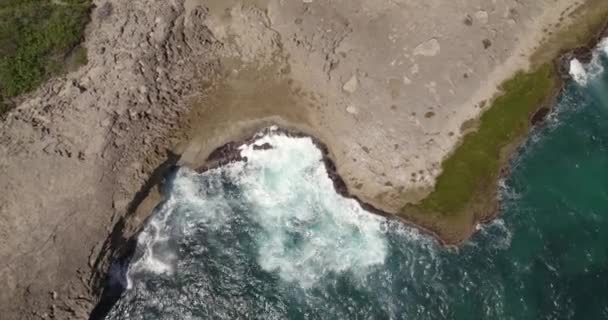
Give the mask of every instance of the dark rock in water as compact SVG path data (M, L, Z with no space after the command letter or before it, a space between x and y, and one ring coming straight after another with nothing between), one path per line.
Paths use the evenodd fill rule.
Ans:
M202 172L222 166L232 162L247 160L241 156L239 148L242 144L238 142L229 142L210 153L205 164L196 170L198 172Z
M608 22L597 35L595 38L591 39L587 45L575 48L565 52L558 58L557 63L557 67L562 79L567 80L572 79L569 73L570 69L570 63L573 59L577 59L579 61L583 64L587 64L591 62L593 58L593 51L597 46L600 41L608 36Z
M587 47L580 47L573 50L572 49L571 55L582 63L585 64L590 63L593 57L593 50Z
M541 124L545 119L548 114L551 110L550 108L546 107L542 107L534 113L530 120L532 125L534 125Z
M272 145L268 143L265 143L261 145L254 145L253 148L255 150L266 150L273 149L273 147Z
M234 162L243 161L247 161L246 157L241 156L241 150L238 148L243 145L250 145L255 143L259 139L259 135L267 134L272 130L268 128L256 135L244 140L228 142L224 145L217 148L209 154L204 165L195 170L200 173ZM259 145L253 145L253 150L268 150L273 148L272 144L266 143ZM290 132L280 129L278 130L289 136L293 136Z
M223 161L228 159L241 157L238 151L239 144L235 142L230 142L214 150L208 157L207 161Z

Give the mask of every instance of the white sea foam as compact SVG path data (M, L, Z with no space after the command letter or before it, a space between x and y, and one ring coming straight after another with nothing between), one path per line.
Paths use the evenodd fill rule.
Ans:
M604 38L598 45L598 48L603 51L603 54L607 56L608 56L608 38Z
M593 50L592 54L592 58L590 62L586 64L581 63L577 58L570 60L570 65L569 72L571 76L579 85L583 86L587 86L587 84L595 79L604 72L603 64L601 60L601 56L608 56L608 37L598 43L597 47Z
M169 242L173 239L178 239L192 232L194 224L205 224L210 228L217 228L225 223L226 215L230 210L222 200L215 197L207 198L203 196L202 186L197 185L196 172L188 169L180 169L172 183L172 188L168 198L155 212L138 238L138 246L141 256L132 263L127 274L128 288L132 287L132 275L142 272L171 275L174 271L174 266L178 260L176 250ZM169 223L173 218L184 222ZM179 217L174 217L175 212L179 212Z
M243 147L241 153L247 157L246 174L241 175L240 183L244 195L252 205L253 213L257 222L265 231L257 240L259 247L258 262L264 270L277 272L286 281L297 282L303 287L311 287L321 278L330 273L349 271L357 275L365 275L371 266L382 264L387 254L387 245L382 228L383 219L364 211L356 201L345 198L336 193L324 167L320 150L316 147L310 138L292 138L279 134L270 134L260 139L256 144L271 144L273 148L265 151L254 150L253 146Z
M300 138L288 137L271 129L264 135L258 135L256 146L270 144L273 148L265 150L255 150L253 145L242 145L239 150L248 161L235 163L200 174L185 168L180 169L172 183L172 189L168 199L155 213L138 239L141 256L130 266L129 277L140 272L172 275L177 256L169 241L192 234L201 224L208 232L229 226L228 221L233 213L225 198L221 183L227 176L239 189L239 200L247 208L246 213L262 230L253 236L258 250L257 261L264 271L276 273L286 282L294 282L305 288L313 286L318 280L331 273L348 272L363 279L372 266L383 264L387 254L387 242L383 227L384 219L363 210L357 202L337 194L322 161L322 154L310 138Z
M508 186L506 179L502 178L498 180L498 199L502 201L513 201L518 199L522 196L514 190L509 184Z
M131 288L133 283L132 276L136 273L146 271L158 274L171 274L173 271L172 263L176 256L171 252L167 250L166 246L167 237L163 229L169 216L172 212L175 204L175 199L170 198L157 212L138 237L138 248L141 248L141 257L132 263L127 274L127 288Z
M569 72L573 79L580 85L584 86L587 84L588 80L588 76L584 66L578 59L573 59L570 61L570 65Z
M588 64L584 66L588 76L588 80L594 80L604 72L604 69L603 64L600 57L603 53L603 51L599 50L594 50L592 59Z
M504 220L500 218L494 220L488 224L481 226L479 231L484 234L491 235L491 241L487 242L486 246L490 246L496 249L500 250L504 250L508 249L511 245L513 237L513 232L511 228L507 226Z

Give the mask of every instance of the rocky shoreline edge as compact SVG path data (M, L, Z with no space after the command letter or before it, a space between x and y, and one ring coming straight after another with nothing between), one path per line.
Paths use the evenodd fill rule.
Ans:
M97 275L99 301L89 319L104 319L125 289L125 273L137 242L137 238L141 229L147 220L143 222L132 236L125 238L121 231L126 227L126 218L117 223L106 242L105 248L95 264L99 264L104 259L111 259L109 269L105 275ZM361 207L371 213L387 218L397 220L416 229L420 232L435 239L439 244L445 247L457 247L443 240L434 230L425 228L394 213L383 211L364 201L349 191L346 184L338 172L335 162L332 158L328 146L319 139L311 135L293 129L277 128L277 132L295 138L310 138L322 154L322 158L329 177L333 183L335 191L344 197L357 201ZM563 52L553 63L560 78L560 83L544 104L531 114L529 120L534 128L544 125L544 120L553 110L556 100L562 93L567 82L572 80L569 70L570 61L575 58L585 64L590 62L597 46L604 38L608 38L608 21L595 37L588 44ZM239 146L252 144L259 139L258 133L246 139L229 142L211 152L203 165L194 169L200 173L237 161L247 161L240 156ZM181 156L170 153L165 161L151 176L143 190L149 190L156 186L161 189L167 178L179 168L178 163ZM489 223L501 215L500 200L498 200L494 212L476 221L474 225ZM136 195L129 212L134 212L144 199L137 199L147 196L147 191L142 195ZM508 164L500 170L500 179L508 176L511 170ZM475 227L469 238L475 233ZM258 132L265 132L262 127ZM262 145L262 149L270 147ZM508 157L512 158L515 152Z
M553 60L553 65L559 77L559 83L548 97L546 101L538 106L537 110L530 115L529 120L531 124L531 131L536 129L545 125L545 120L554 110L557 100L565 89L567 83L574 80L570 72L570 63L574 58L584 64L588 64L592 61L594 53L598 46L604 39L608 39L608 19L593 38L586 44L563 52L557 58ZM485 225L490 223L501 215L501 201L497 199L495 208L492 213L478 220L476 223ZM509 160L506 165L500 169L499 179L503 179L509 176L511 172L511 161L518 152L514 151L508 156ZM515 149L519 148L525 140L519 143ZM475 233L475 229L468 237L472 237Z
M201 173L221 167L234 162L246 162L247 158L242 156L240 146L251 145L267 134L279 134L294 138L309 138L322 154L322 160L329 178L333 182L334 190L343 197L357 201L362 208L371 213L389 219L394 219L411 227L426 235L436 239L442 246L450 246L439 235L430 229L424 228L393 213L384 211L364 201L349 191L347 185L337 171L337 167L326 144L319 139L309 134L294 129L272 126L257 130L255 134L245 139L228 142L211 152L202 166L193 169L197 172ZM100 300L92 312L89 320L103 320L126 289L126 272L137 244L137 238L152 215L151 211L146 219L132 236L128 238L120 236L120 230L126 227L124 223L118 223L107 242L106 247L108 251L106 257L111 257L110 267L103 280L104 284L100 289ZM177 165L180 156L173 155L158 170L161 175L157 175L151 180L165 192L164 185L181 166ZM262 150L273 148L268 143L260 146L254 146L254 149ZM156 205L155 208L165 200L161 199Z
M574 59L576 59L585 65L591 62L593 58L593 53L596 49L598 44L604 39L608 38L608 21L605 25L593 40L587 44L567 51L562 54L556 59L554 63L556 67L558 75L560 76L561 82L558 88L552 96L550 100L551 102L546 106L542 106L530 116L530 121L533 126L540 125L542 126L545 119L553 110L556 98L562 94L566 82L573 81L570 71L570 62ZM505 169L508 175L508 166Z
M244 140L230 142L214 150L209 156L205 164L195 170L200 173L223 166L232 162L247 161L247 158L241 156L239 148L244 145L252 145L262 137L268 134L280 134L292 138L309 138L313 143L321 152L323 162L329 178L333 182L334 190L339 194L345 198L357 201L362 208L371 213L387 218L396 219L418 230L422 233L434 238L442 245L447 246L448 244L435 232L431 230L420 226L397 215L378 208L362 200L348 189L347 185L338 172L335 162L332 158L328 146L315 136L294 129L290 129L274 126L276 127L261 129L253 136ZM270 149L272 146L265 144L260 146L254 146L254 149Z

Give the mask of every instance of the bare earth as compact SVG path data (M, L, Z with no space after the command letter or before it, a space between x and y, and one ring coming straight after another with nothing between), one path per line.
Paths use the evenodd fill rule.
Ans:
M391 213L431 192L441 162L458 143L465 121L476 118L496 92L497 85L528 65L529 58L548 31L569 25L567 17L580 3L569 0L486 1L419 0L294 0L238 1L234 0L114 1L99 0L87 33L88 65L62 78L53 80L28 96L0 125L0 284L0 314L3 319L87 319L99 292L91 276L106 267L103 244L115 224L129 213L137 212L127 221L127 237L150 212L151 199L136 211L153 171L166 160L169 149L182 154L181 163L198 167L212 150L229 141L243 137L264 126L275 123L307 132L326 142L349 189L364 200Z

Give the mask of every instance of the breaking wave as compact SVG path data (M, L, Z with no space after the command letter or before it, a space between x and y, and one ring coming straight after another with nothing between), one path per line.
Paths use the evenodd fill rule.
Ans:
M604 72L604 61L608 55L608 38L601 41L593 51L591 60L588 64L584 64L575 58L570 61L569 72L573 80L578 84L582 86L587 86L590 81L597 80Z
M371 267L383 264L387 251L386 239L381 226L385 221L381 218L364 211L355 200L345 198L333 191L333 183L328 176L323 163L321 151L316 147L310 138L291 138L282 134L270 133L257 140L254 144L241 146L240 154L248 160L200 174L185 168L180 169L173 180L170 197L158 210L138 239L142 254L129 271L129 280L143 272L172 275L178 257L177 246L171 243L174 239L189 238L203 227L208 232L215 232L222 228L230 228L236 215L235 208L246 208L248 217L256 230L251 239L257 251L257 262L264 271L277 273L284 281L295 282L307 289L329 273L349 271L358 276L365 276ZM239 192L226 193L227 184ZM262 145L273 146L265 150L255 150Z

